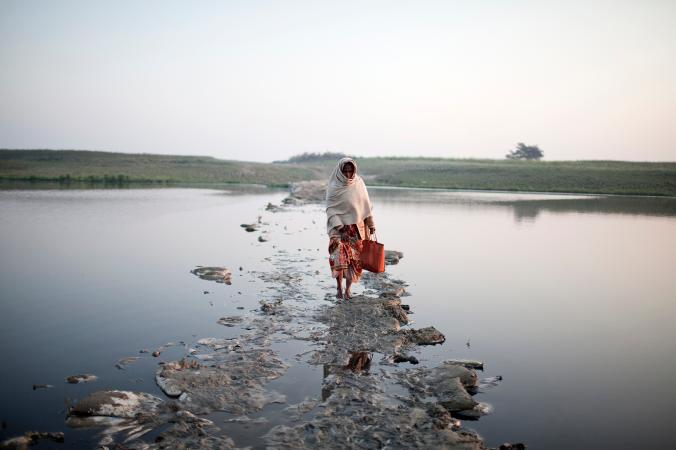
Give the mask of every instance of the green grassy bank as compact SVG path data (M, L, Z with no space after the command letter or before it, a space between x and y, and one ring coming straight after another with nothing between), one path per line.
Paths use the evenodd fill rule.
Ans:
M359 161L363 171L374 176L372 184L414 187L428 187L458 189L532 191L543 192L596 193L636 195L676 196L676 163L655 163L608 161L557 161L553 162L539 161L485 160L415 159L370 158Z
M369 185L461 189L642 195L676 196L676 163L665 162L581 161L531 161L388 157L384 158L357 158L360 170ZM137 182L152 183L248 183L272 185L283 185L296 181L325 178L336 162L335 158L291 163L257 163L221 160L209 157L133 154L78 151L23 150L0 150L0 181L50 181L62 183L83 182L118 184Z
M287 165L220 160L212 157L114 153L104 152L60 150L14 150L0 149L0 179L6 182L11 181L59 182L64 184L73 183L93 183L114 184L137 183L163 184L184 183L244 183L274 185L286 185L292 182L316 178L318 176L317 169L297 167Z
M467 159L382 157L384 158L356 158L361 172L369 185L478 190L492 190L633 195L676 196L676 163L666 162L584 161L536 161ZM327 174L336 162L332 160L306 161L305 165L313 165Z

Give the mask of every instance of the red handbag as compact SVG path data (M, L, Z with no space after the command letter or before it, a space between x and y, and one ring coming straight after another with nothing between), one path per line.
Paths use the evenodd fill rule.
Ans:
M360 260L362 264L362 268L375 273L380 273L385 271L385 252L384 245L375 240L362 240L362 249L360 257Z

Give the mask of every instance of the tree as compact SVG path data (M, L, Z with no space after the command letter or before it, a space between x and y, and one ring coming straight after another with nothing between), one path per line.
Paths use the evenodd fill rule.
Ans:
M533 146L529 146L522 143L517 143L516 149L510 151L506 156L507 159L515 159L538 160L544 157L544 153L537 145Z

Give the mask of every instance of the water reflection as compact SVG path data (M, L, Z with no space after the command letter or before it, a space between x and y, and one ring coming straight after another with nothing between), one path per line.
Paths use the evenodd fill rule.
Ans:
M534 222L541 213L609 214L636 215L666 217L676 216L676 198L666 197L638 197L616 196L548 194L448 191L415 189L370 188L371 196L374 200L384 201L390 204L413 204L443 206L467 209L499 209L512 210L515 222Z
M370 370L373 357L372 352L360 351L353 352L350 352L350 357L346 365L330 364L323 364L323 378L325 379L330 375L339 371L350 371L356 374L368 374ZM333 384L331 387L327 387L327 383L322 383L322 401L326 401L331 396Z

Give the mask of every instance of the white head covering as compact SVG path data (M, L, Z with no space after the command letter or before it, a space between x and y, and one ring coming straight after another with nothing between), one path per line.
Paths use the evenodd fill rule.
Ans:
M372 207L364 181L357 173L357 163L351 158L346 158L341 159L333 170L328 183L326 197L327 231L329 235L334 227L353 224L358 224L371 215ZM350 180L343 174L342 170L346 163L351 163L354 167L354 177Z

